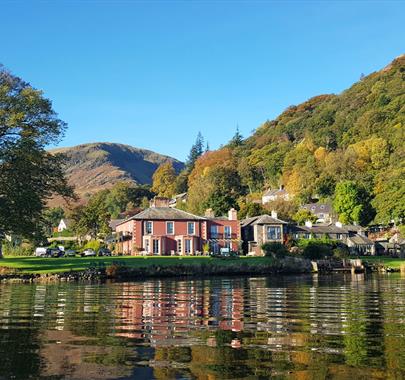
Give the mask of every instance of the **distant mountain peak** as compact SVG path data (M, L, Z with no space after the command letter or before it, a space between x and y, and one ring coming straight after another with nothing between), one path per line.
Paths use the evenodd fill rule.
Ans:
M120 143L102 142L93 142L70 147L63 147L50 150L51 153L62 153L67 157L66 168L66 173L70 183L75 187L76 192L81 198L103 189L109 188L122 181L138 184L148 184L152 182L152 177L154 172L160 164L166 161L172 162L176 171L180 171L185 165L175 158L157 153L147 149L143 149Z

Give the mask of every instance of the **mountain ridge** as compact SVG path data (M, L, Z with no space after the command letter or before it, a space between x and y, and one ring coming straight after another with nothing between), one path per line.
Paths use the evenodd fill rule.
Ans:
M69 147L54 148L48 151L52 154L63 154L66 158L66 173L69 183L74 186L77 194L80 198L89 196L100 190L109 188L122 181L140 185L151 183L153 174L157 167L164 162L171 161L177 173L184 167L183 163L175 158L157 153L151 150L135 147L127 144L107 142L91 142Z

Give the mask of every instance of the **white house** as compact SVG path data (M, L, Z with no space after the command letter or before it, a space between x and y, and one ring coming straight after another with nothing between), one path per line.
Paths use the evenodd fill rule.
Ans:
M262 197L262 204L264 204L268 203L272 201L281 200L279 199L287 201L291 199L293 197L283 188L285 187L281 185L279 189L270 189L265 192Z
M68 219L61 219L57 228L58 232L61 232L68 229L70 225L70 223Z

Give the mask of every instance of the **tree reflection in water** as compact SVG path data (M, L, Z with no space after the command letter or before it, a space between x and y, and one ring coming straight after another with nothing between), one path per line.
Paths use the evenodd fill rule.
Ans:
M43 378L109 379L113 378L162 379L185 378L210 379L265 378L317 379L324 378L405 378L405 280L399 276L332 275L326 276L255 278L223 278L188 280L156 280L128 283L24 285L13 284L0 286L0 353L1 357L0 378Z

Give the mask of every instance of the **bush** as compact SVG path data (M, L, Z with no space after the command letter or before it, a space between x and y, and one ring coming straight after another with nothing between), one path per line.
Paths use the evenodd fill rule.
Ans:
M97 252L99 249L104 247L104 246L100 241L96 240L91 240L87 242L83 248L84 249L92 249Z
M339 259L344 259L349 257L350 256L348 247L344 245L338 245L337 247L333 249L333 257Z
M302 256L305 258L313 260L322 259L326 257L332 256L334 245L332 241L325 239L303 239L298 242L298 246L303 250Z
M270 256L278 258L282 258L288 254L288 251L286 247L282 243L274 242L267 242L269 243L264 243L261 247L265 254L265 256Z
M13 244L9 242L5 242L2 247L2 251L4 256L32 256L34 253L35 248L34 247L31 243L24 243L24 242L18 245Z

